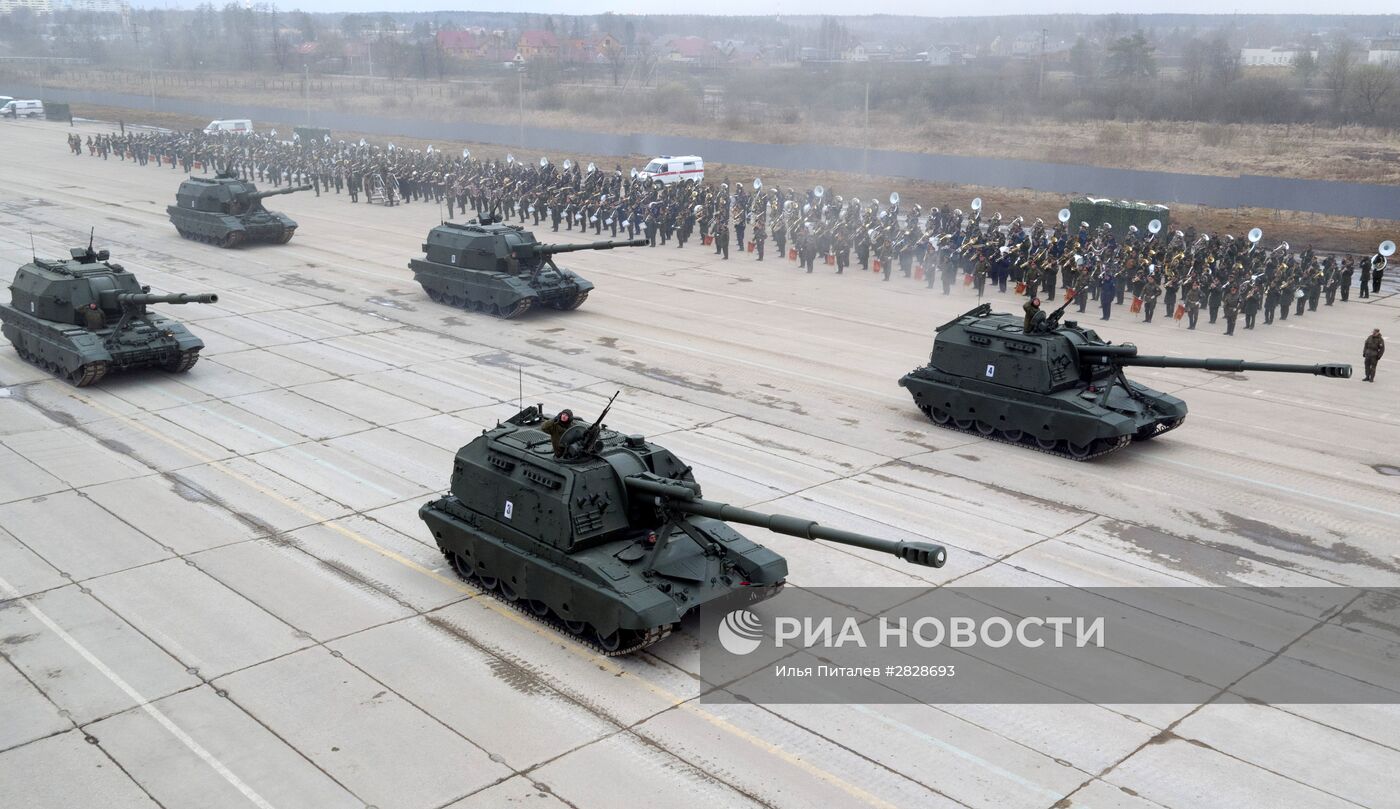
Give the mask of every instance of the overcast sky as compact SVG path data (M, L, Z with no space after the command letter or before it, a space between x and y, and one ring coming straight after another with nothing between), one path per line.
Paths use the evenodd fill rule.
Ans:
M631 14L692 13L719 15L828 14L833 16L874 13L931 16L970 16L1063 13L1148 13L1143 4L1105 0L998 0L989 3L935 2L912 0L864 0L855 4L847 0L790 0L775 3L771 0L712 0L683 6L646 0L471 0L462 3L445 0L276 0L282 10L298 9L321 12L341 12L467 10L567 14L627 13ZM1285 13L1340 14L1395 14L1400 6L1395 0L1233 0L1178 0L1172 3L1155 5L1150 11L1174 13L1234 14ZM189 7L197 6L201 0L135 0L134 5ZM221 8L223 0L214 0L214 5Z

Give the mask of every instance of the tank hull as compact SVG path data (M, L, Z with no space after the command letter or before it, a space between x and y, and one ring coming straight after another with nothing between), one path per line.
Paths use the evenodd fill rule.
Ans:
M298 224L288 216L277 212L261 211L254 214L239 216L186 209L169 205L166 212L182 237L228 248L236 247L246 243L287 243L292 238Z
M1185 401L1128 380L1126 389L1118 380L1105 383L1105 388L1090 393L1079 387L1047 395L971 378L951 376L926 365L903 376L899 383L909 391L919 409L939 426L1010 443L1027 445L1036 449L1076 460L1086 460L1120 449L1134 440L1147 440L1180 425L1188 412Z
M0 304L0 320L4 335L24 359L57 375L65 377L80 387L95 383L109 372L157 367L174 372L184 372L194 365L204 344L179 322L150 314L127 325L117 339L111 339L114 327L91 331L80 327L35 318L8 305Z
M517 316L533 308L545 307L563 311L575 309L581 306L595 285L568 270L547 270L532 278L498 271L465 268L414 258L408 265L417 281L432 300L466 309L508 318Z
M693 524L710 537L736 548L743 548L765 568L767 584L723 583L717 570L704 572L703 578L713 582L681 602L657 585L665 580L665 575L643 575L636 565L621 560L636 542L631 538L602 544L573 554L554 553L524 536L511 537L512 530L491 518L471 512L451 495L424 504L418 512L457 575L505 603L608 655L621 655L664 639L690 610L719 601L753 602L777 595L786 577L786 563L775 554L744 539L725 524L711 520L695 520Z

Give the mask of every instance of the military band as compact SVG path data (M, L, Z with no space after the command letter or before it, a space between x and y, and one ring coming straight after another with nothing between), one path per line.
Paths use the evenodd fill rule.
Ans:
M1240 314L1246 331L1254 329L1261 306L1265 325L1349 300L1354 276L1359 298L1377 292L1394 243L1387 242L1372 256L1319 255L1310 247L1295 253L1286 242L1267 250L1258 227L1242 238L1164 230L1159 224L1117 232L1108 224L1072 223L1066 209L1052 225L994 214L984 219L981 199L973 199L970 211L915 205L903 208L898 192L881 199L846 198L818 185L802 193L790 187L685 181L663 185L621 170L561 161L485 160L428 147L424 150L331 139L279 139L275 133L128 132L67 138L71 152L185 171L226 171L274 187L299 184L386 206L426 202L444 206L447 218L479 212L531 227L645 238L650 245L685 247L697 233L722 261L746 252L763 262L770 238L779 257L795 262L808 275L828 266L838 275L855 266L889 281L897 272L951 296L959 278L975 297L1012 292L1029 300L1055 300L1058 290L1083 313L1092 299L1106 321L1131 294L1131 311L1152 324L1160 298L1168 318L1196 330L1202 308L1211 326L1223 310L1226 335L1233 335Z

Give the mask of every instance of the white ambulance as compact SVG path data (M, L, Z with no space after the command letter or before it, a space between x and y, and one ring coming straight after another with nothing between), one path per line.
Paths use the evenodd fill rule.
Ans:
M253 128L252 123L250 119L226 119L211 121L204 129L204 134L214 134L223 132L244 133L252 132Z
M693 155L689 156L659 156L650 161L646 167L637 173L638 179L651 180L664 185L688 179L699 182L704 180L704 163L701 157Z

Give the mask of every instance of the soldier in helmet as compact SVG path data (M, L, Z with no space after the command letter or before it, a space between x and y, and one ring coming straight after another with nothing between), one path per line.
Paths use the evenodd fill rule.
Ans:
M1041 300L1037 297L1033 297L1022 306L1025 313L1023 328L1025 333L1030 333L1033 331L1035 316L1041 312Z
M562 456L563 450L561 439L564 434L574 423L574 419L572 411L566 408L559 411L554 417L543 422L540 426L540 430L550 436L553 453L556 458Z

